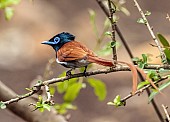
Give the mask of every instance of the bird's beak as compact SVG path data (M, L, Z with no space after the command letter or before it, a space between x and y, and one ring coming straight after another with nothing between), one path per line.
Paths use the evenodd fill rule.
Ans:
M56 44L53 42L48 41L44 41L42 42L41 43L41 44L52 45Z

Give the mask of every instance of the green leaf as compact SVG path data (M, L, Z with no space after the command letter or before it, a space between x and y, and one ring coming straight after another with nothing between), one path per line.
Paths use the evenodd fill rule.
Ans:
M147 21L142 18L139 18L137 21L137 23L143 24L147 23L145 22Z
M107 56L111 54L112 54L112 50L110 42L107 43L107 44L103 46L103 47L98 53L98 55Z
M6 105L2 102L0 102L0 109L5 109L6 107Z
M121 99L120 95L117 95L113 101L114 102L109 102L107 103L108 105L112 105L116 107L123 106L125 106L125 102L122 102Z
M56 90L55 86L50 86L50 90L49 88L50 92L51 93L49 94L54 95Z
M0 3L0 8L4 9L5 8L9 6L19 4L21 0L1 0Z
M63 81L65 82L58 82L57 85L57 89L58 93L62 94L63 93L67 90L68 86L68 81Z
M103 82L100 80L99 80L92 78L88 78L88 82L90 85L90 86L94 88L94 92L96 96L97 96L100 101L104 100L107 94L106 87L107 86L103 83L105 82Z
M155 81L159 80L160 78L159 74L155 71L153 70L149 70L148 74L147 75L149 78Z
M112 40L111 45L112 48L116 46L117 44L117 42L113 42Z
M62 93L61 94L65 92L69 86L75 83L77 83L75 82L79 79L77 78L73 78L66 81L62 82L60 82L56 83L57 87L57 88L58 93ZM66 76L66 72L63 72L63 73L58 76L58 77L62 77Z
M151 101L159 92L160 91L164 89L170 85L170 80L166 82L158 87L159 91L154 90L150 95L149 98L149 102L151 102Z
M148 57L150 57L146 54L142 54L142 59L141 59L137 57L133 58L132 60L136 62L137 63L139 68L143 69L143 68L149 64L147 64L148 60Z
M66 81L57 83L57 91L61 94L65 92L68 88L68 87L77 82L78 78L71 78L73 79L69 79L69 81Z
M146 55L148 54L142 54L143 59L143 63L147 63L148 56Z
M145 16L147 16L151 15L151 12L150 11L146 11Z
M161 34L159 32L157 35L161 43L164 47L169 47L170 45L166 38Z
M51 107L51 106L47 104L43 104L43 108L48 110L49 112Z
M107 31L106 33L105 31L105 35L112 36L112 33L110 31Z
M24 88L28 91L32 91L32 88Z
M40 112L44 112L44 108L43 107L39 107L38 109Z
M120 9L126 16L130 16L130 13L128 9L124 7L120 7Z
M14 12L13 8L9 7L6 7L5 10L5 16L6 20L10 20L13 16Z
M145 64L142 62L138 62L138 67L142 69L144 68Z
M107 17L104 22L104 28L108 28L110 25L110 21Z
M96 18L96 12L94 10L90 9L87 11L89 11L90 17L90 21L92 25L93 29L94 33L95 31L96 37L98 40L99 36L96 24L95 20Z
M83 67L79 68L80 73L81 72L84 72L85 68L86 67ZM86 70L87 72L88 70L89 69L92 67L92 64L89 64Z
M38 102L37 102L39 105L43 103L43 99L41 95L39 95L38 98Z
M64 97L64 101L69 102L70 102L74 101L77 97L79 93L81 88L82 88L82 83L78 82L76 83L75 83L68 87L68 89L67 89L65 94Z
M65 102L61 104L55 104L54 108L56 109L59 114L65 114L66 113L68 109L75 110L77 109L77 107L68 102Z
M131 59L133 60L132 61L138 62L142 60L138 58L140 57L135 57Z
M146 80L147 81L140 82L137 87L137 89L140 89L146 85L150 84L150 82Z
M93 24L96 16L96 12L94 10L90 9L88 10L90 15L90 20Z
M120 95L117 95L114 100L113 102L116 107L121 106L121 99Z
M50 110L50 105L46 103L45 104L45 100L44 102L43 99L41 95L39 95L38 100L38 101L35 106L35 108L39 110L41 112L43 112L46 108L49 112Z
M170 51L167 47L164 51L164 52L166 56L166 58L170 60Z

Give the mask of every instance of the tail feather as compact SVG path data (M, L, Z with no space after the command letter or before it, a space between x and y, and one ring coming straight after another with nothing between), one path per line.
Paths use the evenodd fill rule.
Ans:
M92 56L89 56L88 59L89 62L94 63L105 66L109 66L110 67L114 66L112 62L113 61L111 61L97 57L95 56L96 57Z

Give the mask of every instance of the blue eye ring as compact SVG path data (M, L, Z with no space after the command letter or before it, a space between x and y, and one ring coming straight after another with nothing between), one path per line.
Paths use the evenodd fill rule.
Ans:
M60 39L59 37L55 37L54 40L55 44L59 43Z

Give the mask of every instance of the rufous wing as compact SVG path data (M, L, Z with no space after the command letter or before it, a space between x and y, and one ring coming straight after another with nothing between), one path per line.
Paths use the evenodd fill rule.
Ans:
M75 41L70 41L72 42L69 42L63 45L57 52L57 57L59 61L63 62L67 61L71 61L84 59L88 58L87 57L88 52L89 54L93 54L93 52L89 50L87 49L89 48L87 48L79 42Z

